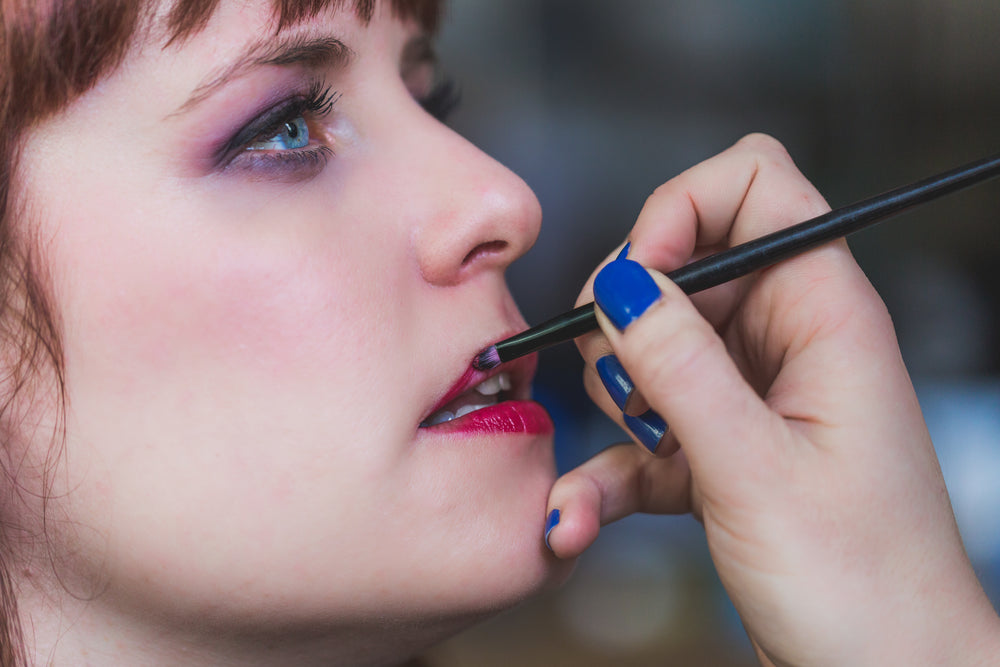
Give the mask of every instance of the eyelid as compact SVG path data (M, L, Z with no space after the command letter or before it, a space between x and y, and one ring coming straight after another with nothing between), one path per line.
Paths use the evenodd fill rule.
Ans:
M304 182L319 174L334 155L333 150L324 144L307 149L282 151L271 154L262 151L256 154L252 151L241 154L224 168L228 172L237 173L250 180L272 182Z
M245 147L269 132L280 127L282 123L302 110L302 99L294 99L285 101L276 107L272 108L256 118L249 124L245 126L223 147L223 153L227 154Z
M300 116L310 115L316 118L323 118L331 112L340 96L322 81L314 81L306 92L301 92L285 99L257 114L214 152L213 164L218 168L224 168L253 142L273 135L286 123Z

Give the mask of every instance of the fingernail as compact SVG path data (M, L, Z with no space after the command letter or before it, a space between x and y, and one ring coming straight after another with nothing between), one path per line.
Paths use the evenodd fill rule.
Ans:
M626 259L630 248L630 242L627 242L623 248L620 252L616 259L618 261Z
M605 388L618 407L623 411L630 395L634 388L634 384L615 355L607 355L597 360L595 367Z
M549 537L552 531L558 524L560 520L560 509L553 509L549 514L546 522L544 539L547 547L551 551L552 549L549 543Z
M624 423L634 436L651 452L655 452L668 429L668 425L658 413L651 409L641 415L635 416L624 415Z
M594 284L594 293L597 304L619 330L623 330L641 315L661 297L661 291L647 271L639 263L625 259L620 259L607 264L596 276Z

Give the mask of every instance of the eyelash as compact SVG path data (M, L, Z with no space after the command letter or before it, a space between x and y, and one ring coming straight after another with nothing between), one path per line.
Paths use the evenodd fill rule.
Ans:
M333 110L341 95L321 81L315 81L304 94L284 101L259 115L240 130L219 150L217 163L223 169L238 168L253 170L264 170L295 174L306 168L305 176L315 173L325 165L333 154L333 150L327 145L310 142L308 146L297 149L279 150L260 150L251 148L252 144L264 142L274 137L295 120L303 117L312 130L316 122L328 116Z
M304 95L289 99L264 112L245 126L217 152L217 164L224 170L235 168L298 176L307 178L323 169L334 153L332 148L323 144L313 144L297 149L275 150L259 150L250 148L253 144L267 141L280 133L283 128L299 118L304 118L310 126L330 115L341 95L321 81L315 81ZM445 79L436 84L428 94L418 101L425 111L444 123L460 103L460 90L453 79Z

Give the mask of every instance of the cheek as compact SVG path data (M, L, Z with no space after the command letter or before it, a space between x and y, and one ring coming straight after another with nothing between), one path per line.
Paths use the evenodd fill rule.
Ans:
M119 371L137 382L197 364L234 365L276 379L315 355L328 362L332 351L342 346L339 339L354 328L366 328L359 318L363 299L348 272L309 266L311 258L281 257L229 250L210 258L189 252L184 259L194 266L162 265L150 273L139 269L95 278L95 282L105 282L83 297L80 309L90 316L76 318L98 326L80 331L89 351L103 349L119 358L126 357L134 363L119 366ZM126 274L131 274L127 289L120 282ZM331 266L341 266L331 257Z
M391 335L373 313L373 304L391 308L391 275L377 285L368 278L363 258L337 249L343 244L308 244L282 238L215 238L204 234L194 243L174 243L169 237L154 244L78 244L75 257L94 257L96 261L76 265L67 288L67 321L70 325L69 353L78 364L79 377L104 380L105 388L127 396L144 386L148 391L170 380L216 373L216 381L223 382L229 373L235 380L253 374L263 387L279 385L296 373L345 372Z
M327 485L315 464L318 459L373 475L388 449L342 447L359 437L351 428L358 420L375 424L399 389L373 360L398 342L401 328L394 313L398 285L406 280L392 270L392 249L382 248L383 261L374 272L363 247L332 225L324 232L309 227L309 213L298 210L283 224L252 218L239 226L177 214L168 221L145 220L135 233L127 220L106 221L107 233L65 234L61 237L63 275L56 300L64 306L66 370L71 407L70 435L85 443L120 491L139 494L149 486L176 495L176 481L183 479L188 497L210 504L227 495L270 503L296 483L305 498L311 473L317 486ZM404 419L361 435L373 442L400 441Z
M315 234L307 228L247 227L238 233L205 223L203 233L129 234L127 221L120 221L118 233L62 234L52 265L66 267L59 279L57 301L61 303L70 409L67 427L74 518L111 535L111 558L140 578L148 563L174 562L185 553L233 555L234 545L265 544L303 560L322 546L319 563L331 552L350 552L350 535L364 534L369 522L359 511L338 511L334 524L316 537L315 524L332 521L328 509L372 506L392 459L417 421L386 410L386 405L405 405L402 387L378 363L385 349L396 349L407 328L399 287L407 282L402 249L379 247L377 271L364 243ZM180 520L184 531L157 535L144 529L165 519ZM213 575L233 565L214 567L214 555L198 567ZM240 557L248 574L262 564ZM193 589L211 581L192 575ZM276 557L263 548L260 559Z

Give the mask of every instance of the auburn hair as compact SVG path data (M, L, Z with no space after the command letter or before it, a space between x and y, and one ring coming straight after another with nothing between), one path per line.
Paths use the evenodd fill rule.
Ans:
M45 284L44 267L17 210L15 187L19 155L26 130L61 111L121 65L137 36L150 26L152 14L161 8L159 0L0 0L0 667L27 665L27 649L23 640L15 598L16 586L9 567L11 537L17 527L5 511L16 484L8 457L10 439L17 436L17 405L42 372L51 373L61 415L65 409L65 389L58 321ZM313 17L323 10L351 8L364 23L372 19L378 0L271 0L277 31ZM206 27L221 0L174 0L166 15L167 45L184 41ZM438 28L443 0L387 0L396 16L417 21L430 33Z

